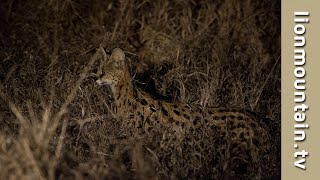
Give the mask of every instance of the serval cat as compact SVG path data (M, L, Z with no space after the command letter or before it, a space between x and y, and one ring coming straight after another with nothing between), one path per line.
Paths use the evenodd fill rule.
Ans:
M210 126L215 126L213 129L221 131L222 136L232 142L233 145L230 148L230 152L238 156L242 157L249 154L256 156L260 154L259 151L265 150L268 145L269 137L267 131L258 121L257 117L252 113L248 111L234 108L229 109L225 108L209 108L203 109L195 108L181 102L171 102L155 99L145 92L136 89L132 84L127 62L124 52L120 48L115 48L109 56L101 45L98 51L103 57L102 62L96 74L97 78L96 83L100 85L110 85L116 105L116 115L132 119L133 122L137 119L143 123L139 125L135 124L135 126L143 127L146 131L150 126L151 122L170 124L173 126L184 126L190 122L192 126L196 126L198 121L203 120Z

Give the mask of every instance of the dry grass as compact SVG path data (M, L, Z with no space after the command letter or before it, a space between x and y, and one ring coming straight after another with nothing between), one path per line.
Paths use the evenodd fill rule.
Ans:
M266 179L280 178L280 1L218 0L213 2L209 0L195 1L148 1L144 0L94 1L84 0L80 1L62 0L39 1L29 0L22 1L4 0L0 4L0 179L104 179L162 179L211 178ZM183 129L171 129L165 125L156 128L151 132L142 132L131 127L126 119L118 119L112 115L113 104L108 88L96 86L90 74L94 72L99 60L93 54L100 44L110 50L115 47L123 48L131 62L131 72L134 77L134 84L158 98L183 101L200 107L217 106L246 108L271 118L263 120L272 133L273 145L268 153L257 158L253 169L237 167L232 173L225 170L229 166L235 166L228 156L228 142L221 142L215 137L216 133L204 125L200 127L187 127Z

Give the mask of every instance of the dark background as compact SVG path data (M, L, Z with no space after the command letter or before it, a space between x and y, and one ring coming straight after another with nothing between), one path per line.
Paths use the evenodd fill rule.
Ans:
M236 176L240 179L269 178L280 178L280 19L280 1L263 0L259 1L244 0L212 1L208 0L198 1L153 1L141 0L137 1L71 0L62 1L58 0L39 1L33 0L1 0L0 5L0 167L0 179L13 178L115 178L123 179L132 178L140 179L153 178L167 179L196 178L211 178L218 179ZM233 163L228 158L227 144L214 137L215 133L204 126L194 134L187 130L180 132L167 128L156 128L152 134L138 131L127 124L125 119L118 119L112 116L112 99L108 87L98 87L90 73L94 73L98 62L90 67L88 62L100 44L110 51L115 47L122 47L130 61L130 71L134 78L134 84L157 98L183 102L202 107L216 106L245 108L267 118L262 120L269 128L272 138L272 146L270 152L262 157L257 157L255 162L240 165L232 172L226 172L224 168ZM246 169L247 164L253 164L257 169Z

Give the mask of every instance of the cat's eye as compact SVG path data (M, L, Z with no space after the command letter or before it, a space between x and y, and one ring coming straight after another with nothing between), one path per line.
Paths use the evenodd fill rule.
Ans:
M105 74L105 72L103 70L99 75L100 78L104 76Z

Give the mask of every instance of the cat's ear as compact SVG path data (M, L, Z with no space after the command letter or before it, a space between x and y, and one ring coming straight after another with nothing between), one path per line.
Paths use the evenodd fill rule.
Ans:
M114 48L111 55L111 59L113 59L115 61L124 61L125 59L125 55L123 51L119 48L115 48L115 50Z
M103 60L103 61L107 61L108 60L106 52L104 48L100 45L99 50L102 56Z

